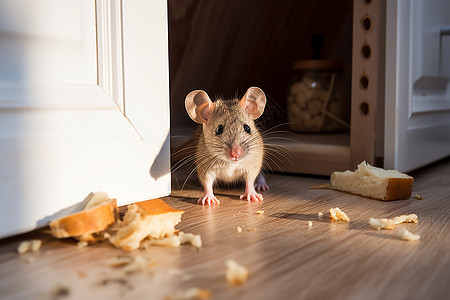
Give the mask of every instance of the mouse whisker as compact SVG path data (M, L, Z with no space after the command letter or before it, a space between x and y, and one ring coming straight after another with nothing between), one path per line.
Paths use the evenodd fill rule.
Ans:
M284 159L293 165L292 161L290 159L293 155L292 151L281 146L274 146L276 147L269 146L265 146L265 154L268 156L275 158L280 162L283 162Z

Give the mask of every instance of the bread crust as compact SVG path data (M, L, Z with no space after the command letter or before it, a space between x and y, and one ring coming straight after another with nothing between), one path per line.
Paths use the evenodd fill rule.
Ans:
M153 199L134 203L134 205L139 206L137 207L141 208L140 212L148 215L156 215L174 212L184 212L183 210L179 210L172 207L159 198L155 198L157 199Z
M81 235L95 233L106 229L110 225L115 223L117 212L117 199L109 199L104 203L99 205L73 214L50 222L50 227L52 231L52 235L58 238L63 238L81 236Z
M413 176L408 178L389 178L389 183L387 189L387 195L385 199L382 200L396 200L407 199L411 197L414 180Z

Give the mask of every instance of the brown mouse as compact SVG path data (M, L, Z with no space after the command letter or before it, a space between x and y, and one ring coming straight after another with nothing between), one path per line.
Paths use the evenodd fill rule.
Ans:
M213 193L213 186L217 181L232 182L244 180L246 184L245 193L239 197L251 201L262 201L264 197L255 190L255 181L258 177L256 188L261 191L269 190L264 178L260 172L262 167L264 151L263 139L255 125L254 120L261 116L266 104L266 97L263 91L256 87L251 87L241 99L226 100L218 99L213 102L203 90L196 90L189 93L185 100L185 107L191 119L202 125L202 131L197 144L195 160L199 179L204 188L204 196L199 199L198 203L211 205L220 203Z

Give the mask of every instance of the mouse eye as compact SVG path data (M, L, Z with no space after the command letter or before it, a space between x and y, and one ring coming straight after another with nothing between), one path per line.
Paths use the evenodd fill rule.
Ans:
M223 125L219 125L216 129L215 131L216 135L219 135L223 133L224 126Z
M245 123L243 127L245 132L249 134L251 133L251 131L250 127L246 124Z

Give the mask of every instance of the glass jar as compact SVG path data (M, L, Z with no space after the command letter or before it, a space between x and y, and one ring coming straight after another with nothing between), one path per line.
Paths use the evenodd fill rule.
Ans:
M301 132L309 132L320 133L344 131L349 129L350 106L350 102L347 96L344 80L343 71L343 63L339 61L321 60L301 60L293 63L293 75L288 87L287 106L287 116L290 128L294 131Z

